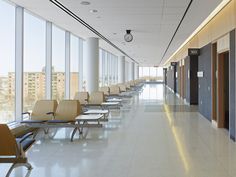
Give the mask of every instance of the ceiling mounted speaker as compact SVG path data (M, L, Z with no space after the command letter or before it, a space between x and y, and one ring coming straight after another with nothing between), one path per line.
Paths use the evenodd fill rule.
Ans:
M126 30L126 34L125 34L124 38L126 42L131 42L133 39L133 37L131 33L131 30Z

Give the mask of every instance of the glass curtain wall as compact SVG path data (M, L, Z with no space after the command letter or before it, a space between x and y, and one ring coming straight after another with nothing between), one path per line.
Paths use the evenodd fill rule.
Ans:
M163 68L159 67L139 67L139 78L143 78L147 80L162 81L163 81Z
M106 86L107 86L118 83L118 57L109 52L102 49L100 49L99 52L99 87Z
M46 93L52 93L51 99L55 99L59 101L65 98L65 73L70 71L70 91L70 97L73 98L76 91L78 91L79 84L79 63L83 47L79 44L83 45L82 39L75 35L71 35L70 52L70 67L66 71L65 60L65 30L62 29L53 24L52 27L52 58L47 58L49 61L46 62L46 43L49 39L46 39L46 29L50 28L42 18L32 14L31 12L24 10L24 24L21 26L24 30L24 34L16 34L23 38L23 48L20 52L24 53L23 60L23 67L16 65L15 58L15 20L21 18L15 18L15 6L11 3L1 0L0 1L0 23L1 21L0 36L1 39L0 44L0 123L8 123L16 121L15 116L15 107L19 112L16 113L19 114L24 111L31 111L36 100L42 99L46 99ZM109 52L100 48L100 70L99 74L100 82L100 86L116 84L118 79L118 57ZM15 70L22 72L23 80L17 87L23 87L23 95L15 93ZM51 76L53 82L49 83L46 83L46 76ZM23 105L15 105L15 99L22 100ZM47 67L52 67L52 72L48 73ZM21 120L22 118L17 117L17 121ZM45 65L51 62L50 66ZM21 106L23 106L23 110L21 110Z
M15 6L4 1L0 0L0 25L1 23L0 32L0 86L0 123L7 123L15 121Z

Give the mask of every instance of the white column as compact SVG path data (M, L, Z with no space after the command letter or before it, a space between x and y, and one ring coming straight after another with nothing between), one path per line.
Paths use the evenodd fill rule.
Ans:
M125 56L119 56L118 61L118 83L125 83Z
M126 62L127 71L126 76L126 80L127 82L131 80L131 63L130 62Z
M135 63L133 62L131 62L131 80L134 80L135 72L134 74L135 70Z
M18 6L17 5L15 12L15 18L16 16L15 23L15 66L16 66L15 71L15 95L16 93L15 100L15 113L16 121L19 122L21 121L23 106L23 60L24 42L23 38L24 40L24 10L22 7Z
M46 75L46 99L51 99L52 97L52 88L51 90L52 86L52 23L48 21L46 23L46 69L45 67Z
M139 65L137 63L136 68L136 79L139 79Z
M81 39L79 39L79 91L82 91L83 89L83 40Z
M70 32L68 31L66 31L65 36L65 99L69 99L70 97Z
M91 93L91 92L100 90L99 89L99 42L98 38L90 37L92 38L88 38L85 42L85 46L84 55L85 56L84 61L85 63L84 76L86 83L86 90Z

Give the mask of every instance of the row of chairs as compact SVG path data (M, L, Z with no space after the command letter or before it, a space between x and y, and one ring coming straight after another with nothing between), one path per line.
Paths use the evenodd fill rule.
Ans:
M115 96L116 97L129 96L129 94L127 95L121 93L129 93L130 91L137 90L141 88L142 88L143 84L143 80L139 79L137 80L131 81L121 84L116 84L116 85L100 87L99 90L103 92L104 92L105 96L110 97L108 96L113 97Z
M74 100L78 100L81 104L82 106L87 107L98 106L102 108L103 109L109 109L109 107L113 107L120 108L122 100L123 99L110 99L106 97L103 91L95 91L97 92L92 92L90 95L89 92L76 92L75 97L74 95Z
M77 100L63 100L59 102L59 105L56 100L38 100L35 104L32 113L26 112L22 114L28 114L28 118L27 120L23 120L21 123L27 126L39 129L42 128L47 135L49 128L58 128L62 127L64 128L69 127L74 129L73 133L71 137L71 141L73 141L74 134L78 130L82 135L84 126L88 127L97 126L95 127L99 127L103 126L100 123L105 116L101 114L89 115L88 114L84 115L83 112L82 107L79 101ZM89 124L89 122L94 122L92 123L94 124ZM35 134L36 135L37 134L37 130Z
M32 167L28 162L27 157L26 159L25 152L34 144L35 140L32 138L33 133L29 133L20 138L15 138L8 126L5 124L0 124L0 163L12 163L12 165L8 171L6 175L6 177L9 177L13 169L20 166L25 166L28 170L27 176L30 172L32 168ZM0 174L4 175L1 172L0 173Z
M101 114L94 114L98 111L87 111L87 114L85 116L82 106L100 106L108 100L104 96L115 95L121 96L120 95L121 92L128 92L133 89L142 87L142 80L138 80L123 84L119 84L115 86L108 87L108 91L104 91L101 87L99 92L94 92L90 94L90 96L88 92L78 92L75 96L74 100L63 100L58 103L56 100L38 100L35 104L33 109L31 113L27 112L23 113L23 116L27 115L28 119L21 122L23 124L27 126L36 128L37 131L26 134L20 138L15 138L9 128L6 124L0 124L0 163L13 163L5 177L9 177L13 169L19 166L23 166L27 167L28 171L28 175L33 167L29 163L24 153L33 145L35 141L34 137L37 133L40 128L42 128L46 134L50 128L67 127L74 128L71 137L72 142L75 134L78 130L80 135L83 134L83 127L102 127L102 124L99 123L105 119L106 110L102 110ZM88 113L92 113L93 115L88 115Z
M31 113L27 112L22 113L24 117L27 115L27 119L22 121L21 123L27 126L36 128L36 132L31 132L27 134L20 138L15 138L7 124L0 124L0 163L12 163L12 165L8 171L5 177L9 177L13 169L20 166L25 166L28 170L27 176L31 173L32 166L28 162L25 153L35 142L35 137L38 131L42 128L46 134L50 128L69 127L74 129L71 136L71 141L73 141L74 135L78 130L80 135L83 135L83 127L103 127L100 123L105 116L100 114L92 115L83 115L82 106L78 100L63 100L58 103L56 100L38 100L35 104Z

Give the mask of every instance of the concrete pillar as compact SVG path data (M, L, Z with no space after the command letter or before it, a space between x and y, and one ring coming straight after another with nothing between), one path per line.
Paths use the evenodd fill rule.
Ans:
M131 62L131 80L134 80L135 74L135 63L133 62Z
M84 59L84 67L85 65L84 72L84 76L86 83L85 82L85 87L86 91L91 92L100 90L99 89L99 42L98 38L90 37L92 38L88 38L85 42Z
M135 80L139 78L139 65L137 64L135 64Z
M125 81L125 56L119 56L118 61L118 83L124 83Z

